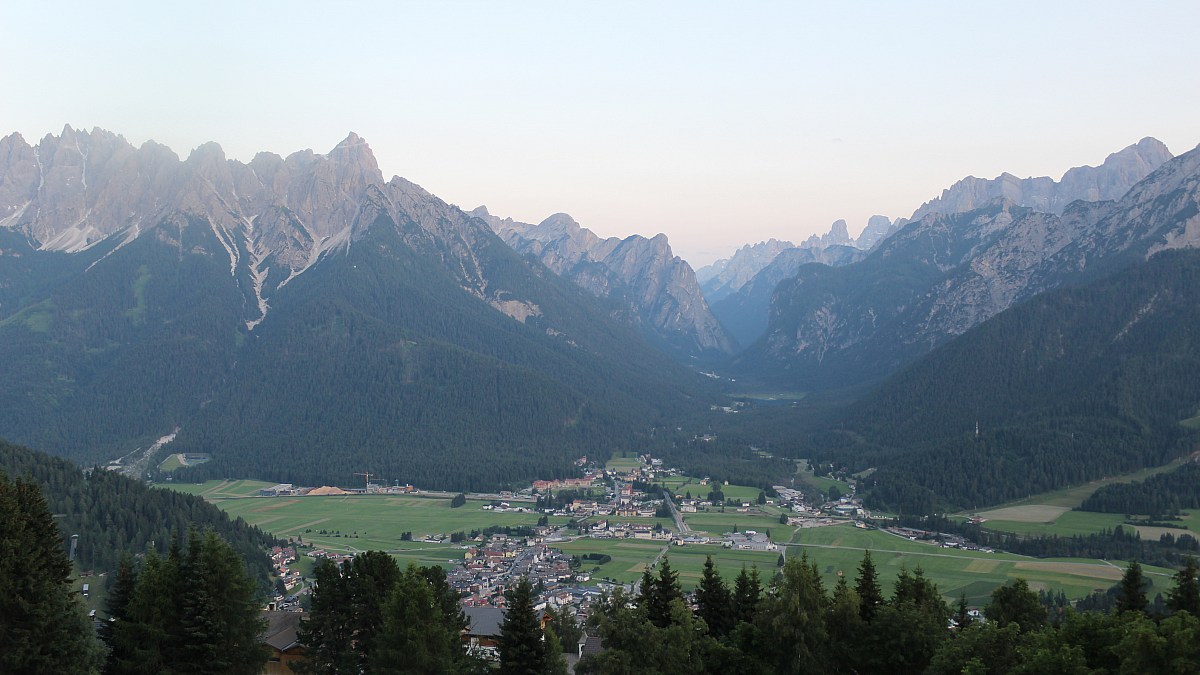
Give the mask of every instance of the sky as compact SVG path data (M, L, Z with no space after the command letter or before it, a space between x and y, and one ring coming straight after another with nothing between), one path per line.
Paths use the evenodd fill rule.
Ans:
M30 142L64 127L108 129L138 145L153 138L183 157L205 141L219 142L228 157L247 161L261 150L285 155L305 148L326 153L352 130L367 140L386 176L401 175L467 210L485 204L493 214L534 223L563 211L601 236L667 233L675 253L700 268L746 244L774 237L798 242L844 218L855 236L871 215L905 216L965 175L1060 175L1071 166L1100 164L1107 155L1150 135L1178 154L1200 144L1200 75L1194 49L1200 2L1175 2L636 2L67 2L6 0L0 10L0 135L18 131Z

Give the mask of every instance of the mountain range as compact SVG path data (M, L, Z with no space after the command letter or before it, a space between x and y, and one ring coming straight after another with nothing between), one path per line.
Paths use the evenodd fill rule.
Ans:
M1165 250L1090 282L1050 291L1003 312L914 362L841 414L801 452L858 471L875 469L864 483L878 506L907 514L990 505L1164 463L1194 451L1200 441L1200 335L1200 250Z
M210 453L213 461L185 470L191 478L250 476L296 483L346 482L355 471L447 489L492 489L536 478L572 475L577 457L626 450L702 453L707 446L681 431L723 400L711 371L805 391L852 391L867 395L804 455L879 470L873 490L881 502L913 508L967 503L966 485L991 499L1008 498L1012 467L1039 460L1020 449L1042 448L1046 466L1059 467L1078 448L1053 437L1058 428L1104 450L1071 470L1051 467L1038 479L1048 485L1160 460L1182 441L1175 424L1200 404L1185 384L1171 384L1163 396L1143 392L1148 378L1173 382L1193 367L1175 347L1190 344L1171 322L1187 328L1192 259L1173 250L1200 247L1200 148L1175 157L1152 138L1113 154L1101 166L1072 169L1060 179L963 179L905 219L873 218L856 241L843 221L798 245L774 240L751 246L695 274L663 237L601 238L561 213L534 225L455 207L400 176L385 180L366 142L352 133L328 153L258 154L249 164L228 159L217 144L201 145L184 160L152 141L136 148L115 133L67 128L32 145L15 133L0 140L0 436L89 463L109 461L159 443L174 451ZM983 444L1011 462L991 472L1003 489L983 490L951 456L962 451L964 418L981 422ZM753 417L734 415L738 430L710 446L748 463L756 432ZM904 471L905 456L944 464L947 479L940 482ZM973 396L972 359L1004 387ZM1082 427L1089 424L1132 448L1125 456ZM708 457L706 467L733 466L732 459ZM1150 407L1122 403L1121 396L1152 401ZM1005 377L1009 362L1031 368ZM977 411L996 400L995 415Z
M1047 290L1092 279L1164 249L1197 245L1196 211L1199 153L1195 150L1153 167L1166 150L1150 138L1113 156L1100 169L1070 171L1053 191L1061 201L1069 194L1067 177L1091 195L1098 184L1121 197L1111 201L1074 200L1059 213L1045 212L1000 196L980 206L947 190L937 208L921 207L913 220L883 240L861 261L840 267L808 265L775 287L766 335L735 359L734 372L757 375L809 390L874 382L1003 310ZM956 212L948 204L966 204L972 210Z
M32 146L14 133L0 143L0 435L88 462L109 460L175 432L171 449L213 453L214 460L193 470L197 476L251 475L309 484L367 469L386 478L453 487L493 487L538 475L568 475L578 456L629 447L664 415L706 404L702 378L670 362L588 293L538 263L515 253L484 222L397 176L385 181L367 144L353 133L326 155L303 151L284 157L262 152L247 164L227 159L216 144L201 145L184 161L154 142L135 149L121 137L99 129L83 133L69 128Z

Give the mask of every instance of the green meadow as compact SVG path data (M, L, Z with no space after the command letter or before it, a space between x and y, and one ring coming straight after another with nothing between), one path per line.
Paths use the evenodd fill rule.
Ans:
M1187 461L1187 456L1162 466L1149 468L1029 497L982 511L960 513L961 518L977 514L985 519L984 528L1020 534L1068 536L1093 533L1123 525L1126 519L1124 515L1074 511L1085 499L1102 487L1110 484L1142 481L1154 475L1174 470ZM1193 516L1192 512L1187 512L1179 524L1195 532L1200 523ZM1158 528L1137 527L1143 537L1152 536L1157 538L1164 529Z
M1126 562L1083 559L1040 559L997 552L962 551L910 540L879 530L864 530L847 525L800 529L795 543L788 547L788 556L806 554L817 565L827 584L835 584L839 572L853 579L865 550L871 550L873 559L887 591L903 566L911 570L919 566L934 581L945 598L955 600L964 592L970 604L983 605L994 588L1017 578L1025 578L1034 590L1062 590L1069 598L1076 599L1097 590L1106 590L1118 581L1125 568ZM1154 585L1149 594L1166 591L1171 585L1172 570L1143 566L1144 571Z
M935 582L948 601L965 594L972 605L984 605L993 589L1016 578L1026 578L1032 588L1065 592L1068 597L1077 598L1113 586L1123 573L1125 562L1078 559L1036 559L1011 554L961 551L913 541L878 530L859 529L848 524L800 529L778 523L779 509L768 507L746 513L710 511L684 515L692 530L719 540L720 534L734 530L771 531L772 540L783 545L780 551L764 552L725 550L719 544L672 546L661 540L580 538L554 545L569 554L601 553L612 557L608 563L584 566L595 577L626 583L639 579L643 569L665 550L686 589L698 584L706 555L711 555L723 576L731 582L743 565L757 565L765 579L773 576L781 551L789 557L805 555L816 565L829 589L836 583L839 573L854 578L865 550L870 549L887 592L901 569L921 568ZM253 497L266 483L258 481L213 481L207 484L171 486L203 496L227 512L279 537L299 537L317 547L336 552L387 550L406 563L449 566L463 559L463 546L419 541L427 536L497 526L534 525L539 513L501 513L483 509L486 501L472 500L454 510L446 496L400 495L357 495L305 497ZM1036 518L1052 518L1053 522L1001 521L1028 531L1080 532L1118 523L1123 517L1069 511L1043 504ZM1150 596L1171 587L1171 570L1144 567L1153 585ZM671 528L669 519L609 518L618 522L657 522ZM412 532L415 542L399 541L403 532ZM551 518L552 525L564 523L567 518Z
M445 564L463 557L462 546L419 541L428 536L498 526L535 525L540 515L534 512L515 513L483 510L488 501L470 500L462 507L450 508L450 497L413 495L358 495L279 497L256 497L257 491L272 484L259 481L211 481L201 485L170 485L174 489L201 495L234 518L240 518L278 537L300 537L304 542L335 552L356 552L368 550L385 550L418 564ZM404 532L411 532L415 541L403 542L400 538ZM551 518L552 525L565 523L567 518Z

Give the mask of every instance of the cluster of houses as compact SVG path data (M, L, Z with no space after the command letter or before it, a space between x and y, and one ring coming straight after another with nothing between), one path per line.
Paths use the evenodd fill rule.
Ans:
M290 566L297 561L297 554L295 548L291 546L272 546L269 555L274 572L279 578L285 587L289 591L302 583L302 574Z
M583 598L598 595L598 589L582 587L592 581L588 572L572 570L570 558L557 549L547 546L541 537L512 537L497 533L487 540L467 550L462 563L447 575L448 582L463 598L463 605L469 607L506 607L504 593L522 578L528 578L539 594L538 602L549 606L576 604Z

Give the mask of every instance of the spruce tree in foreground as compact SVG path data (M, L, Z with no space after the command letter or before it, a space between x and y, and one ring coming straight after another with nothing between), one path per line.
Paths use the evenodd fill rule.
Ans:
M733 610L735 622L753 623L762 594L762 588L756 564L749 571L743 566L739 575L736 579L733 594Z
M99 668L101 660L99 646L82 606L70 586L71 567L52 516L36 484L19 480L12 482L0 471L0 586L0 673L89 673Z
M1168 608L1175 612L1186 611L1200 619L1200 582L1197 578L1198 570L1196 559L1190 556L1185 560L1185 566L1175 576L1175 586L1168 592Z
M884 598L877 577L877 573L871 557L871 553L867 549L859 566L855 589L859 597L862 619L869 622L873 619L879 606L883 604Z
M1124 612L1132 611L1145 612L1148 605L1145 589L1148 583L1144 576L1140 565L1135 561L1131 561L1119 584L1117 599L1117 612Z
M726 635L733 628L733 608L732 597L728 588L717 571L710 555L706 559L701 580L695 594L698 607L698 616L706 623L710 634L718 637Z
M249 675L260 672L269 655L261 640L266 623L260 618L260 605L255 581L247 572L244 561L225 540L210 530L201 535L191 531L186 552L173 540L167 557L161 557L152 551L145 556L124 609L124 615L112 624L112 646L106 670L112 673L158 673L175 672Z
M515 587L505 594L508 602L499 640L499 674L504 675L542 675L549 669L551 662L537 617L534 610L532 588L527 578L523 577ZM561 654L554 657L561 658Z

